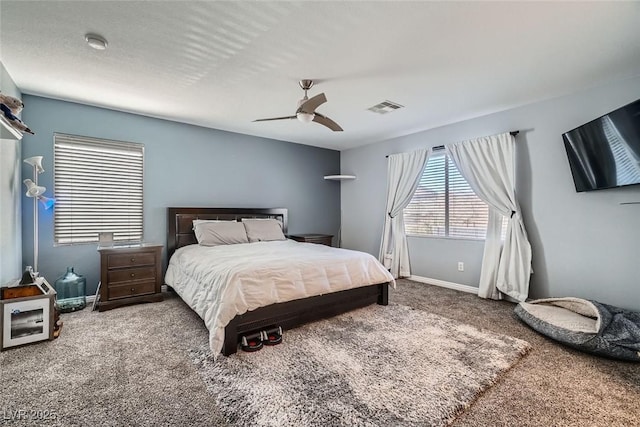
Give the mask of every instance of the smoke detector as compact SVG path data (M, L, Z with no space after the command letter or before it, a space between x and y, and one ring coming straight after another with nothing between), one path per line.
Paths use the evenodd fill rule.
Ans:
M106 39L101 36L94 34L86 34L85 39L88 45L94 49L99 50L106 50L108 44L106 40Z

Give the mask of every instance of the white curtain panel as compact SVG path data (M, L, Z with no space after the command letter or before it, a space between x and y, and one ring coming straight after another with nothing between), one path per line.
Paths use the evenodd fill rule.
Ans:
M404 227L403 210L410 202L415 192L429 155L431 148L407 153L391 154L388 159L387 196L384 225L379 259L395 278L411 276L407 240Z
M501 299L503 293L519 301L525 301L528 296L531 268L531 248L524 225L520 209L515 197L515 138L508 133L445 145L445 149L473 190L489 207L489 216L478 295L483 298ZM508 222L504 246L501 240L501 227L503 216L508 217Z

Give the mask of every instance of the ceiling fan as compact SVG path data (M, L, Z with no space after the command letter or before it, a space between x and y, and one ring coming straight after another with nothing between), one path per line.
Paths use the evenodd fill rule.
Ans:
M302 80L298 83L305 93L304 97L299 101L295 115L291 116L279 117L253 120L255 122L281 120L296 119L307 124L312 121L325 126L334 131L343 131L343 129L335 122L329 118L315 111L319 106L327 101L326 96L322 93L309 99L306 92L313 86L313 80Z

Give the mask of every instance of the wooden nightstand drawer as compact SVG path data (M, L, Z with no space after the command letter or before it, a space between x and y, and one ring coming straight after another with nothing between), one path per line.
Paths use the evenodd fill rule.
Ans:
M146 280L144 279L155 281L155 266L149 267L130 268L115 270L109 270L107 274L108 286L118 285L122 282L126 282L138 280Z
M101 281L98 308L102 311L133 303L162 301L161 286L161 263L162 245L141 244L136 246L126 246L102 247L98 249L101 259Z
M146 282L133 282L125 284L119 285L110 285L108 291L110 300L122 298L129 297L152 294L155 292L155 281L148 281Z
M126 267L137 266L155 265L155 258L156 258L154 253L134 253L114 254L107 255L107 269Z
M332 246L332 240L333 236L324 234L299 234L295 235L290 235L286 237L301 242L309 243L322 244L328 246Z

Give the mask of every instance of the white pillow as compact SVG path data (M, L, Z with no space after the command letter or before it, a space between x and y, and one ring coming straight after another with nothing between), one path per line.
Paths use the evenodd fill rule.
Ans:
M194 230L198 243L203 246L214 246L230 244L248 243L249 241L243 224L235 221L204 221L194 220Z
M212 223L217 222L237 222L234 220L201 220L197 219L192 221L194 229L197 224L205 223L210 222Z
M249 242L271 241L286 240L286 238L283 233L281 223L275 219L251 219L243 218L242 222L244 225Z

